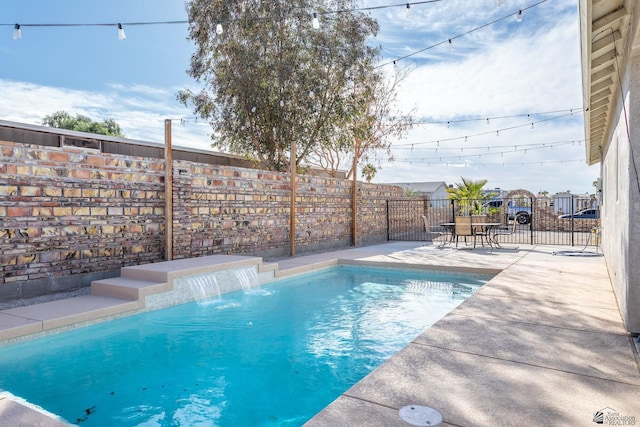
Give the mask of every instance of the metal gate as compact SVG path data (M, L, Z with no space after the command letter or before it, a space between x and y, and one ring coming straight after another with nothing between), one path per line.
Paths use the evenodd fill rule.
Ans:
M594 199L569 195L563 198L541 197L537 198L521 197L496 199L488 201L480 200L462 200L411 198L389 200L387 204L387 240L408 241L440 241L450 236L450 228L457 215L479 215L486 216L488 222L499 224L498 239L499 243L516 244L584 246L599 244L599 231L600 227L599 212Z

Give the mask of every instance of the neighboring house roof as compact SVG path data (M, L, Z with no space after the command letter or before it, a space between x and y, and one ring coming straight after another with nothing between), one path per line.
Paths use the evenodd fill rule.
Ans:
M446 191L447 185L445 182L412 182L410 183L388 183L388 185L393 185L398 186L404 189L410 188L421 193L426 194L432 194L438 192L439 190Z
M638 0L579 0L581 43L582 75L584 118L586 141L586 161L589 166L601 161L609 130L615 117L615 98L620 96L618 89L620 83L618 77L624 71L617 68L627 62L630 40L628 40L629 24Z

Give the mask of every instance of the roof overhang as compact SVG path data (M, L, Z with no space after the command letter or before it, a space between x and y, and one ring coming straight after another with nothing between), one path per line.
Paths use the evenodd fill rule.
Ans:
M636 0L579 0L581 44L583 98L586 142L586 159L589 166L601 161L616 105L616 97L620 96L619 89L619 75L624 71L619 69L626 61L630 17Z

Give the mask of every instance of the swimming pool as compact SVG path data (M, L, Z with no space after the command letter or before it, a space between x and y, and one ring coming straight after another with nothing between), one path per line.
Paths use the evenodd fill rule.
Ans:
M111 321L0 348L0 387L72 422L88 426L181 425L238 426L301 425L428 327L462 302L490 278L486 276L342 266L275 282L260 288L226 294L217 299L186 304Z

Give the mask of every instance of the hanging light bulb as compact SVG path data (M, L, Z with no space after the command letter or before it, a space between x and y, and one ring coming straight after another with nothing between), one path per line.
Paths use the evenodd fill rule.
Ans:
M516 16L516 22L522 22L522 10L519 10Z
M490 123L490 119L488 117L486 120L487 125L491 124Z
M284 107L285 104L283 100L280 100L280 104L279 102L280 107Z
M255 113L257 109L254 105L251 110L252 113Z
M118 39L122 41L125 40L126 40L126 34L121 23L119 23L117 24L118 28Z
M531 129L534 129L534 122L532 122L531 125Z
M309 96L312 100L313 99L315 98L315 94L313 90L310 90L309 92Z
M448 42L448 48L450 51L453 50L453 44L451 39L449 39Z
M13 37L14 40L17 40L21 39L21 31L20 26L19 24L15 24L14 28Z
M223 33L224 33L224 28L222 28L222 21L221 23L219 19L218 22L216 25L216 34L219 35Z
M406 14L407 18L410 18L411 16L411 12L410 3L407 3L406 6Z
M320 27L320 22L317 16L317 14L315 11L313 14L312 25L313 29L319 29Z

